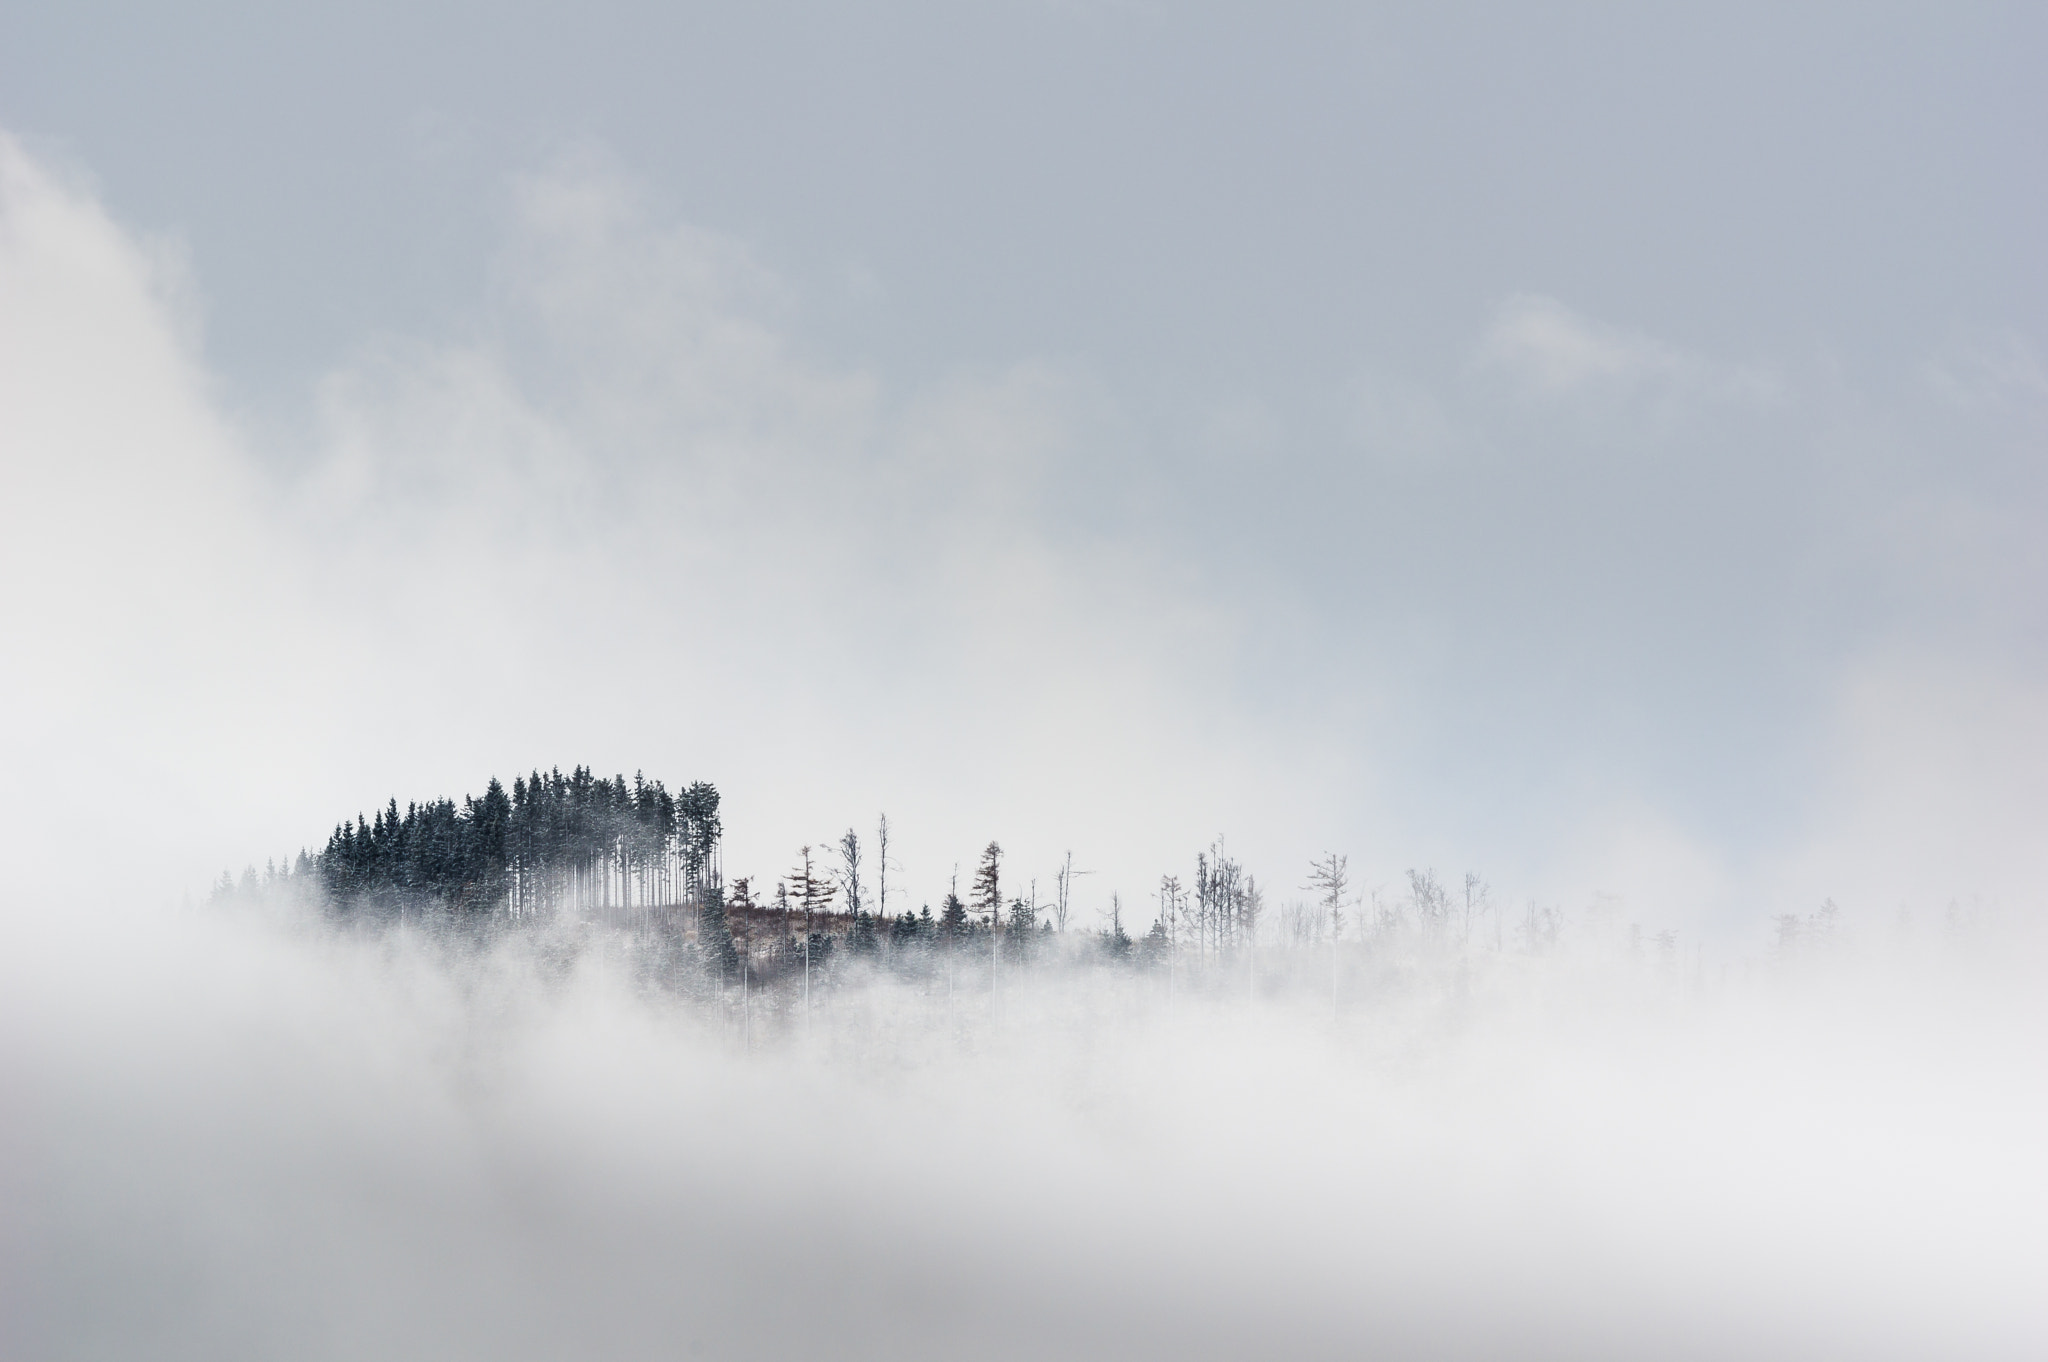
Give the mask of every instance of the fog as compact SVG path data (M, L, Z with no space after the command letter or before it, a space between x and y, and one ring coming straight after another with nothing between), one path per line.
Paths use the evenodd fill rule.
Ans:
M252 16L0 4L0 1350L10 1357L733 1356L2039 1357L2048 1342L2044 903L2048 901L2048 381L2042 303L2040 16L1718 9L1700 16L1014 4L817 11L618 3L482 22L459 3ZM371 922L304 892L210 896L216 877L318 848L338 820L578 764L720 791L723 875L767 889L800 852L890 819L890 908L932 905L1000 838L1007 890L1045 902L1059 867L1075 870L1073 921L1013 973L975 950L836 962L806 1007L790 981L726 982L631 932L582 923ZM1142 939L1161 880L1223 845L1268 893L1255 951L1109 954L1111 914ZM1494 886L1472 931L1401 917L1415 872ZM1303 912L1312 857L1351 857L1347 928L1334 947Z
M1981 916L1857 925L1731 970L1707 970L1598 923L1570 923L1551 947L1382 939L1347 947L1335 1007L1321 951L1270 944L1257 963L1181 964L1177 980L1080 958L1006 973L991 1011L986 946L926 980L822 971L808 1017L789 992L738 999L635 985L623 938L536 934L490 944L336 928L278 907L215 906L172 917L139 913L18 926L3 967L9 1354L22 1357L678 1356L1072 1356L2031 1357L2048 1338L2036 1291L2048 1246L2040 939Z

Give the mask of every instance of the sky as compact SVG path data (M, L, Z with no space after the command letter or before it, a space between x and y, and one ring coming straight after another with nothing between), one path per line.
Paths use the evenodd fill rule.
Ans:
M0 7L0 406L9 821L23 865L88 841L113 788L153 812L116 874L166 898L320 839L338 818L556 764L717 783L727 796L728 871L772 878L807 844L890 814L904 893L926 901L992 837L1043 891L1070 848L1094 913L1113 891L1135 904L1218 836L1283 896L1322 851L1347 852L1369 887L1423 865L1565 904L1615 894L1644 922L1736 939L1771 913L2038 896L2048 795L2048 504L2045 18L2032 7L1721 6L1702 9L1099 5L153 7Z

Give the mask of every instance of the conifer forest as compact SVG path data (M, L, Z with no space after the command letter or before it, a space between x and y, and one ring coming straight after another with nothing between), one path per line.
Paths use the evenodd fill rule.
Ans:
M1528 898L1514 905L1476 872L1448 881L1432 869L1407 869L1394 886L1362 887L1345 854L1322 855L1276 896L1216 838L1129 906L1118 891L1083 899L1071 851L1041 877L1016 872L995 840L977 849L937 901L912 902L891 884L890 823L792 849L786 867L740 872L724 864L721 793L708 781L671 788L641 773L604 777L581 765L489 780L480 794L398 803L337 823L319 848L218 878L212 901L310 909L333 926L361 933L404 929L477 944L531 936L568 961L592 953L658 996L812 1016L829 991L878 982L996 996L1006 978L1083 968L1152 979L1162 997L1234 994L1369 1011L1472 959L1535 960L1563 949L1596 947L1662 979L1701 981L1698 948L1669 929L1647 935L1599 899L1575 915ZM1831 950L1845 939L1839 911L1832 901L1775 920L1769 952L1781 961Z

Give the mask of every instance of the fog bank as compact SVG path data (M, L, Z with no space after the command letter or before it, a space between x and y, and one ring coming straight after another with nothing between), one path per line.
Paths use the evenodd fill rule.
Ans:
M1856 924L1835 941L1711 971L1580 923L1548 951L1352 948L1334 1021L1323 956L1269 949L1255 981L1237 964L1178 977L1084 964L1014 974L991 1015L983 959L961 961L952 985L880 978L824 990L807 1026L758 1012L749 1049L734 1010L635 987L615 946L511 939L481 953L414 933L341 933L301 919L210 907L171 917L23 918L0 974L0 1091L7 1093L6 1315L10 1356L306 1357L977 1356L2028 1357L2048 1340L2035 1292L2048 1258L2040 940L1986 920Z

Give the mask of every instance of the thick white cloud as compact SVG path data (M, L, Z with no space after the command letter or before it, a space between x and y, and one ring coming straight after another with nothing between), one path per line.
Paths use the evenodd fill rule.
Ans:
M89 849L109 884L173 886L225 850L224 819L277 835L257 787L285 769L321 767L331 723L331 643L294 587L295 559L280 550L288 534L213 398L194 350L184 282L167 252L148 249L110 221L92 200L0 137L0 576L8 660L0 732L8 768L4 825L18 843L10 861L17 884L78 886L78 858Z
M310 932L233 908L146 920L86 951L77 920L21 923L0 963L0 1065L11 1118L0 1129L0 1311L15 1355L348 1358L426 1349L448 1356L993 1357L1694 1357L2034 1358L2044 1338L2036 1297L2048 1239L2039 934L1884 923L1747 970L1704 966L1609 924L1540 953L1433 951L1414 940L1348 956L1341 1021L1333 1024L1324 955L1268 948L1257 1002L1237 990L1236 965L1174 994L1159 975L1081 967L1009 978L999 1014L977 981L854 979L802 1014L787 993L772 1002L642 996L567 938L441 950L417 935Z

